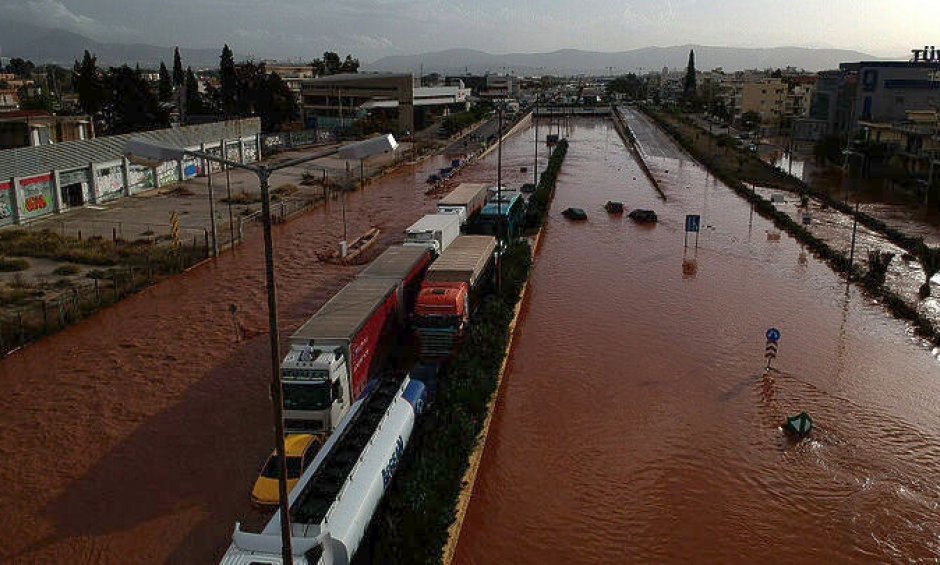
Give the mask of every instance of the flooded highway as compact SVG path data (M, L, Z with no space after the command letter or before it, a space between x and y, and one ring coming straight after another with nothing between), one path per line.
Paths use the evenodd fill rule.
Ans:
M669 199L663 204L608 122L597 119L573 120L569 148L539 252L477 481L457 551L456 563L783 562L823 562L937 560L940 553L940 364L907 325L895 319L758 215L638 115L629 112L630 123ZM628 209L652 208L661 220L653 228L605 214L601 206L608 200L623 200ZM810 439L790 441L779 427L786 417L805 410L813 416L817 426ZM776 369L764 375L764 331L773 325L783 331ZM683 249L683 215L701 213L703 228L696 248ZM569 206L583 207L590 217L586 223L568 223L559 213Z
M250 489L272 447L270 405L268 397L269 363L262 242L257 233L246 244L212 262L161 283L0 361L0 480L5 486L0 492L0 562L73 563L208 563L218 558L228 544L236 520L250 509ZM274 230L282 341L362 268L318 263L316 253L336 244L343 237L341 205L336 201ZM402 238L403 229L434 208L435 200L424 195L426 176L446 164L440 157L406 167L349 196L347 211L350 238L380 226L383 247ZM236 304L247 339L236 343L229 305Z

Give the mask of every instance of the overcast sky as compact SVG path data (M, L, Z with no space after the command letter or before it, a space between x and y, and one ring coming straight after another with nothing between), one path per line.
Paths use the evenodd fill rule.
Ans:
M128 42L215 48L227 41L236 52L261 57L311 57L328 50L352 53L367 62L391 54L407 54L461 47L479 49L495 53L517 51L532 52L571 48L612 52L653 45L664 46L692 43L736 47L789 46L850 48L878 56L901 56L917 45L940 44L940 0L431 0L0 0L0 17L69 29L101 41Z

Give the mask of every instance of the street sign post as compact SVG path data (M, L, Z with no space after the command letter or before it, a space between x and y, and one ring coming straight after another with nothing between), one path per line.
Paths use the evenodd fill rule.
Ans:
M686 215L685 220L685 245L687 248L687 243L688 233L693 232L696 234L695 247L698 248L698 240L701 224L701 215Z
M776 328L771 328L766 331L765 335L767 340L765 348L766 369L770 369L773 361L776 357L778 350L778 343L782 333Z

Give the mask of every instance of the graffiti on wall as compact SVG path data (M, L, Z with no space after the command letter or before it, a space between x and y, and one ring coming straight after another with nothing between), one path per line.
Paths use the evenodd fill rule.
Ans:
M158 186L164 186L175 183L179 180L177 162L173 161L161 163L157 168L157 174Z
M153 170L151 168L134 165L130 165L128 173L129 177L130 193L135 194L154 187L155 187Z
M96 179L97 197L99 201L111 200L122 196L124 187L124 183L122 166L120 164L102 168L96 170Z
M13 220L13 212L11 183L8 182L4 183L0 183L0 225L5 225L11 223Z
M226 143L226 159L231 161L240 162L240 145L237 141L234 143Z
M217 145L213 147L206 147L205 152L215 157L222 158L222 149L220 145ZM213 172L221 171L223 166L219 163L214 161L209 161L208 166L210 171Z
M194 157L185 157L183 161L183 173L186 180L200 175L202 172L201 160Z
M51 175L47 174L39 176L20 180L18 184L23 196L22 205L19 210L20 218L32 218L44 215L52 212L52 205L53 201L52 190L52 179Z
M244 151L244 163L250 163L257 161L257 156L256 141L254 139L245 142Z

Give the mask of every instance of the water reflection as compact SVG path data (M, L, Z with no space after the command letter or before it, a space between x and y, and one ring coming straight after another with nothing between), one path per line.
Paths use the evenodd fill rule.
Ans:
M680 561L755 562L763 560L833 562L938 558L940 479L940 383L934 358L908 335L908 328L856 293L845 295L844 282L790 238L758 236L778 231L727 188L707 181L705 172L660 138L636 134L670 200L663 204L629 155L608 139L607 123L574 119L569 150L533 275L523 324L518 333L458 551L457 563L600 563ZM598 210L608 200L623 201L629 209L652 208L661 217L657 229L645 229L630 222L591 222L575 225L556 219L567 206ZM702 232L702 261L681 243L684 214L707 207L708 230ZM805 410L819 423L812 439L790 444L779 428L786 416ZM788 334L771 372L762 375L764 330L773 324Z

